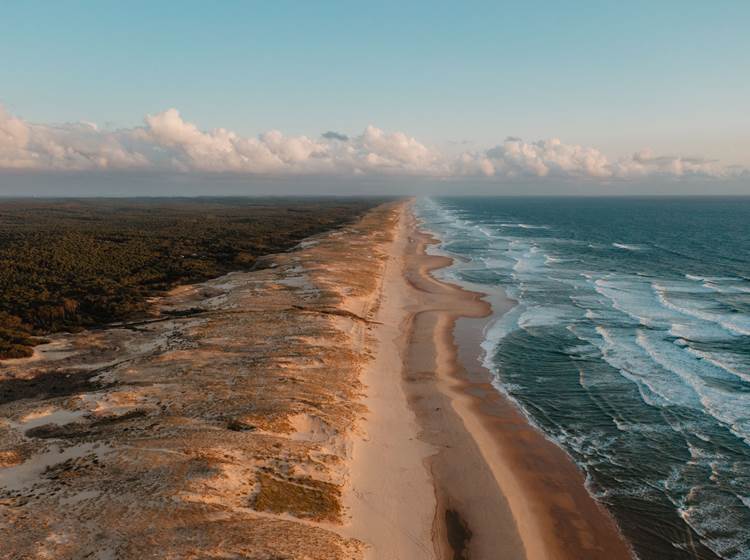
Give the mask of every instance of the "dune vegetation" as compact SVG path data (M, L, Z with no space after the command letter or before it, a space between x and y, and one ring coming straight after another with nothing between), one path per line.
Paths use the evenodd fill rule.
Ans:
M374 200L306 198L293 199L202 198L198 199L148 199L8 200L0 203L0 358L17 358L31 355L33 346L47 333L69 331L135 317L147 311L149 298L179 284L200 281L232 271L250 269L261 255L287 250L304 238L350 221L375 204Z

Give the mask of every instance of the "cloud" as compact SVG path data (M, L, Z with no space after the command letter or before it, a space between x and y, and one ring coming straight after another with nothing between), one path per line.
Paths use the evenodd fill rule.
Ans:
M485 156L495 169L495 175L500 174L512 177L528 175L543 177L550 175L557 176L573 176L606 177L610 176L607 158L595 148L588 148L576 145L563 144L560 140L556 138L529 143L524 142L517 138L509 137L503 144L487 151Z
M607 178L613 175L610 164L605 156L597 149L562 143L558 138L528 143L516 137L507 137L504 143L483 152L462 154L455 163L454 169L457 174L466 175L480 174L488 176L499 176L511 178L532 177L578 177Z
M332 140L347 141L350 139L347 135L333 131L327 131L321 135L323 139Z
M123 133L102 131L90 123L76 123L52 126L31 124L9 114L0 106L0 168L30 169L79 170L101 168L116 169L148 167L150 162L143 154L129 149L121 137Z
M613 174L618 177L671 176L679 177L688 176L710 176L717 177L742 175L748 173L745 169L735 166L722 166L718 160L711 160L699 157L665 156L654 156L650 150L643 150L628 157L620 159L613 164Z
M709 178L728 178L748 175L747 169L739 166L724 166L719 161L696 157L668 156L655 156L648 150L642 150L630 156L610 161L599 149L564 143L556 138L531 142L525 142L519 138L510 136L502 144L481 152L466 152L457 157L452 165L452 172L459 175L480 175L510 178L537 177L612 179L630 179L650 177L675 177L698 176Z
M314 152L319 151L323 147L305 137L287 138L279 131L270 131L257 138L246 138L226 129L221 128L208 132L201 131L197 126L183 120L177 109L170 109L155 115L146 115L146 127L133 129L132 135L153 151L162 153L160 162L157 155L152 159L155 163L182 171L198 170L203 171L266 173L288 169L309 159Z
M475 143L474 142L474 141L466 139L462 139L464 140L449 140L447 143L451 145L460 146L467 146Z
M697 157L657 156L646 150L612 161L595 148L563 143L555 138L530 142L509 135L503 143L486 150L466 151L457 155L443 154L403 132L387 132L371 125L355 137L328 130L316 139L305 136L287 136L275 129L254 137L246 137L227 129L202 130L173 109L146 116L142 126L119 129L101 129L96 124L84 122L53 125L31 123L10 114L0 106L0 169L20 169L54 171L78 170L135 170L181 172L191 171L265 175L406 175L432 177L482 176L506 179L529 177L616 179L641 178L653 176L678 177L692 176L715 177L734 177L747 175L747 169Z
M31 154L27 152L26 147L28 146L30 133L28 125L21 120L10 115L0 106L0 166L8 168L22 168L32 166L33 162L29 159Z

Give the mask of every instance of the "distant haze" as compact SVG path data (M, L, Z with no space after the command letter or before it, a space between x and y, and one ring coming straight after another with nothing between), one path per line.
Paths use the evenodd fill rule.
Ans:
M0 197L37 196L41 197L144 196L179 196L332 195L336 196L357 195L506 195L510 196L563 195L595 196L650 195L750 195L750 183L746 180L687 179L626 181L554 180L549 179L501 180L494 178L458 178L444 179L409 177L350 177L328 176L300 177L251 177L228 174L181 174L89 172L85 173L0 173Z

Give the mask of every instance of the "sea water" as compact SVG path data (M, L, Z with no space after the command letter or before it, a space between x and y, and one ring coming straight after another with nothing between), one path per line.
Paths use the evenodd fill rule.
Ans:
M585 473L589 491L610 510L641 559L701 558L750 559L750 198L428 198L417 201L416 211L424 226L441 240L438 251L461 257L459 265L442 270L439 275L486 292L501 290L518 303L510 312L492 319L485 331L483 363L493 374L496 388L510 397L536 427L564 448Z

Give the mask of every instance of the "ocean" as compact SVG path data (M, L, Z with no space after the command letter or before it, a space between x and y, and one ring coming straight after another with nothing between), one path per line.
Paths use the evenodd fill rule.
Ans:
M484 332L483 361L497 389L511 398L533 424L564 449L585 473L589 492L611 511L639 558L664 560L688 558L750 560L750 198L465 198L420 198L415 208L424 228L442 240L434 251L457 257L454 265L438 272L439 277L491 294L501 290L517 303L511 311L492 318Z

